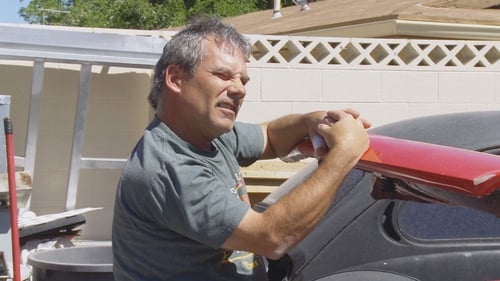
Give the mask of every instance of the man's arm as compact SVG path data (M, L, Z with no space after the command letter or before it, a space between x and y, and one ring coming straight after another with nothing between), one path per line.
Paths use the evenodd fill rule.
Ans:
M367 128L371 126L369 122L361 118L359 113L352 109L347 109L340 111L318 111L305 114L293 114L282 117L267 123L260 124L264 134L265 143L261 159L269 159L286 156L293 148L307 137L311 138L317 134L317 127L320 123L331 125L334 123L339 113L345 113L350 115L354 118L360 120L365 128Z
M248 211L232 234L222 246L227 249L247 250L274 259L279 258L307 235L320 220L327 210L338 188L347 174L354 166L367 148L369 140L366 130L368 123L360 119L358 114L353 111L341 111L317 112L304 115L292 115L272 121L265 126L267 134L267 141L262 158L267 158L286 155L298 142L308 135L318 134L323 137L329 150L322 159L316 171L299 186L262 213L258 213L252 210ZM326 116L331 122L330 123L322 121Z

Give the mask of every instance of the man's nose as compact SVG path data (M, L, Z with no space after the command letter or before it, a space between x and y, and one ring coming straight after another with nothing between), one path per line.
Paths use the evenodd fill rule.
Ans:
M246 94L246 86L238 79L233 79L232 82L233 82L232 84L228 89L228 93L231 95L237 95L240 97L244 97Z

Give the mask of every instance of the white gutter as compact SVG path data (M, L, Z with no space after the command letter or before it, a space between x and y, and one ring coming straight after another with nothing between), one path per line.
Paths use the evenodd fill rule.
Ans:
M363 38L412 37L416 37L434 39L449 39L472 40L487 40L500 41L500 26L490 25L465 24L421 21L399 20L388 20L345 26L341 26L316 30L294 33L288 35L307 36L334 37L359 37Z
M396 28L396 33L402 35L406 35L422 37L443 38L469 40L492 40L496 41L500 40L500 26L496 25L463 24L457 23L433 22L421 21L395 20Z

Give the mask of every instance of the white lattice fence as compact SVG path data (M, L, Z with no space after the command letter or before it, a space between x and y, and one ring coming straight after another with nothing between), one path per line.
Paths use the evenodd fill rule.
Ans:
M305 67L324 68L355 67L393 69L428 69L433 70L437 69L460 70L486 70L490 71L500 69L500 42L494 41L461 41L386 39L352 38L297 37L285 36L264 36L254 35L249 36L253 46L253 53L249 63L253 66L264 67L268 66L275 67Z

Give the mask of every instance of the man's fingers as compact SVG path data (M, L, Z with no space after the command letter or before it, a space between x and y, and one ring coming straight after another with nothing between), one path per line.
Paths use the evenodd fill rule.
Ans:
M329 111L327 112L327 116L323 119L328 120L332 123L334 123L340 120L349 116L354 117L351 113L347 112L344 110L337 110L333 111Z
M353 109L349 108L346 109L342 110L335 110L329 111L328 110L327 115L324 119L326 124L331 126L332 125L336 122L342 119L342 118L351 117L355 119L360 119L362 123L364 128L367 129L371 127L371 123L365 119L364 118L360 118L360 113L357 111Z
M363 118L359 118L362 123L364 128L367 129L371 127L371 123L367 120Z

